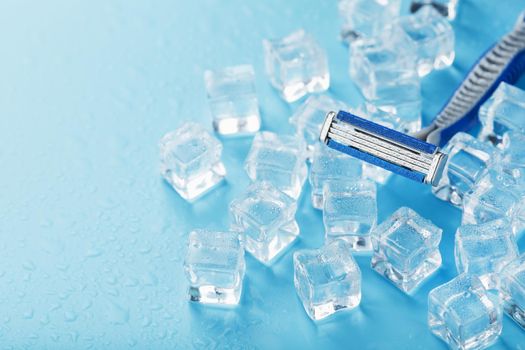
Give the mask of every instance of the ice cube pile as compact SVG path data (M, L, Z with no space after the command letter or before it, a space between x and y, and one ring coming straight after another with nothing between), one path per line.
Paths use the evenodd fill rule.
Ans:
M443 260L439 247L443 230L411 208L401 207L378 224L377 194L390 177L390 173L328 148L317 140L327 111L348 109L379 124L405 132L415 132L421 128L421 105L420 80L432 71L450 66L454 59L454 34L449 20L455 17L458 0L413 0L411 8L414 13L400 16L400 0L339 0L339 10L343 19L342 37L350 44L349 74L366 100L361 106L352 107L328 94L330 79L327 55L315 37L301 29L280 38L263 40L263 51L269 83L286 103L300 101L289 119L295 134L279 134L263 129L255 85L256 72L250 64L205 71L205 84L213 129L218 136L254 136L243 167L251 184L229 204L230 226L220 231L194 230L189 234L188 249L184 265L189 285L188 299L205 304L234 305L241 303L245 270L244 251L269 268L288 252L302 232L296 220L298 205L307 178L311 191L311 206L320 210L324 226L324 245L315 249L297 249L293 255L295 289L307 315L313 320L325 319L334 313L359 307L361 300L361 269L352 255L370 256L370 266L389 283L410 296L440 268ZM428 328L454 349L480 349L492 344L502 331L502 311L525 328L525 254L520 256L516 240L525 226L525 122L525 91L502 83L480 110L482 129L478 138L465 133L456 133L443 150L449 155L441 181L433 190L435 196L463 210L463 220L455 235L455 260L458 276L431 291L428 296ZM161 174L183 199L192 202L219 185L227 174L221 159L222 143L203 126L189 121L163 137L160 143Z

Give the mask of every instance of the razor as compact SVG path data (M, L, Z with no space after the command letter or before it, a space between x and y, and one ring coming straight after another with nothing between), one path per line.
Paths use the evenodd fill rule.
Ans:
M477 123L479 109L502 81L514 85L525 69L525 13L522 13L513 29L494 45L477 61L461 84L438 114L428 126L413 134L408 135L367 120L349 112L341 111L328 113L321 129L320 140L329 147L418 182L436 186L439 182L448 156L442 152L439 148L458 132L467 130Z

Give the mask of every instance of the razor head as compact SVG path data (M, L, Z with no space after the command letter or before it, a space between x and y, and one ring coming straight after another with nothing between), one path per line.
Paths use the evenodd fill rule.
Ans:
M440 152L439 147L362 118L346 111L328 112L321 131L320 140L331 148L403 176L419 182L436 186L440 180L447 158L446 154Z

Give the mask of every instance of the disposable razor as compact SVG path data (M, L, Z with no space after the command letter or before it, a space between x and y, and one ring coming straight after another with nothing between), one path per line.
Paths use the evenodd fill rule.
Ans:
M434 186L438 184L448 156L441 152L439 147L445 144L457 132L467 130L477 122L479 109L502 81L514 85L525 69L525 13L522 13L512 31L506 35L480 58L456 91L434 119L430 125L416 133L408 135L375 123L349 112L341 111L328 113L321 130L320 140L329 147L413 180Z

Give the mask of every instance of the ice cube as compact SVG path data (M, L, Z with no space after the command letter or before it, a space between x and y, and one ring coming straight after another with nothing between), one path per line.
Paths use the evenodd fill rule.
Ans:
M499 282L499 277L503 267L518 256L518 248L509 222L504 219L499 219L490 222L478 225L462 225L457 229L455 237L455 261L458 274L467 273L476 275L479 277L486 289L497 289Z
M351 249L355 251L372 251L372 246L370 236L370 231L374 229L377 221L377 211L376 184L368 180L363 180L357 179L353 181L328 181L324 183L323 190L324 205L323 208L323 220L325 228L325 238L327 242L340 238L345 240L350 243Z
M413 133L421 129L421 115L418 111L410 110L403 111L399 110L395 111L390 111L381 109L381 106L376 106L373 102L366 101L363 106L358 109L362 111L363 117L383 126L405 133Z
M330 82L327 57L323 49L312 36L301 29L279 39L267 40L263 40L266 71L272 85L278 90L285 101L290 102L294 102L309 93L320 92L328 89Z
M420 216L410 208L402 207L374 229L371 234L373 253L371 264L372 268L388 279L396 286L406 293L411 293L422 281L428 277L440 267L442 260L439 250L439 245L442 233L442 229L436 226L430 221Z
M445 342L453 349L483 349L495 342L501 333L502 327L502 314L501 307L496 297L488 293L476 275L462 274L450 281L432 290L428 297L428 321L430 330Z
M501 145L503 149L501 163L499 163L503 171L512 176L519 185L523 188L525 188L525 135L517 131L511 131L504 134Z
M434 69L442 69L448 67L453 63L455 55L454 47L455 43L455 38L454 31L450 23L432 6L425 6L414 14L406 16L400 17L396 22L415 43L417 50L418 72L420 76L425 76Z
M243 279L245 271L244 251L239 233L235 232L222 232L202 230L194 230L189 235L188 251L184 263L185 273L189 283L189 297L191 301L209 304L222 304L233 305L238 304L241 296Z
M203 128L198 124L189 122L184 124L175 131L167 133L161 140L159 144L160 149L161 173L167 182L187 201L193 201L213 188L224 179L226 172L224 165L221 161L222 145L217 139L212 136Z
M317 143L314 148L313 159L309 174L309 180L311 187L311 200L314 208L319 209L323 209L323 185L329 181L344 181L350 183L362 178L363 167L361 161L357 159L340 152L335 151L323 144Z
M290 123L295 127L297 134L305 139L309 151L312 151L315 144L319 143L319 137L323 123L328 112L333 111L345 110L347 109L346 105L342 102L325 95L313 95L308 97L304 103L297 109L290 119Z
M372 37L382 33L386 24L390 22L399 15L401 6L401 0L339 0L338 4L339 14L343 22L341 33L342 40L349 42L361 37Z
M261 123L258 102L255 87L255 73L252 65L240 65L213 71L207 70L204 75L208 101L213 121L213 126L216 132L223 135L241 135L252 134L258 131Z
M521 133L525 133L525 117L525 91L504 82L502 82L494 92L492 96L482 105L479 111L479 117L482 127L479 138L483 140L489 140L495 145L500 146L504 134L509 131L517 131Z
M502 270L501 279L500 294L503 302L503 306L506 313L510 317L522 327L525 329L525 254L523 254L510 263Z
M361 272L350 252L350 246L346 241L336 240L318 250L300 250L294 253L294 282L297 293L309 317L314 320L320 320L341 310L354 308L359 305L361 298Z
M277 189L268 182L257 182L250 185L244 194L232 201L230 205L230 212L232 219L231 230L243 233L245 240L245 249L257 259L266 264L272 263L274 259L287 248L297 237L299 233L299 228L295 218L297 204L293 199Z
M411 12L414 13L427 6L431 6L435 8L441 15L451 20L455 19L457 12L457 7L460 0L413 0L410 7Z
M485 169L498 161L500 157L498 150L490 145L477 140L469 134L460 132L455 135L447 144L442 151L448 155L448 160L443 171L443 174L437 186L431 188L434 195L444 201L448 201L457 206L461 205L464 194L472 190L475 183L481 176L484 173Z
M349 72L352 79L367 101L386 112L400 116L406 116L412 119L414 115L419 119L421 111L420 79L417 72L416 47L414 43L406 33L399 26L395 26L380 36L354 41L350 47L350 57Z
M254 137L251 148L245 162L245 169L249 177L253 181L267 181L273 184L274 186L288 195L296 199L301 195L302 188L307 176L306 155L306 146L303 140L295 136L281 135L265 131L259 133Z
M484 223L501 218L507 218L511 224L512 231L516 234L525 227L525 199L522 198L523 188L521 191L515 184L514 179L497 168L488 169L472 189L472 191L465 194L463 201L463 213L462 224L479 224Z

